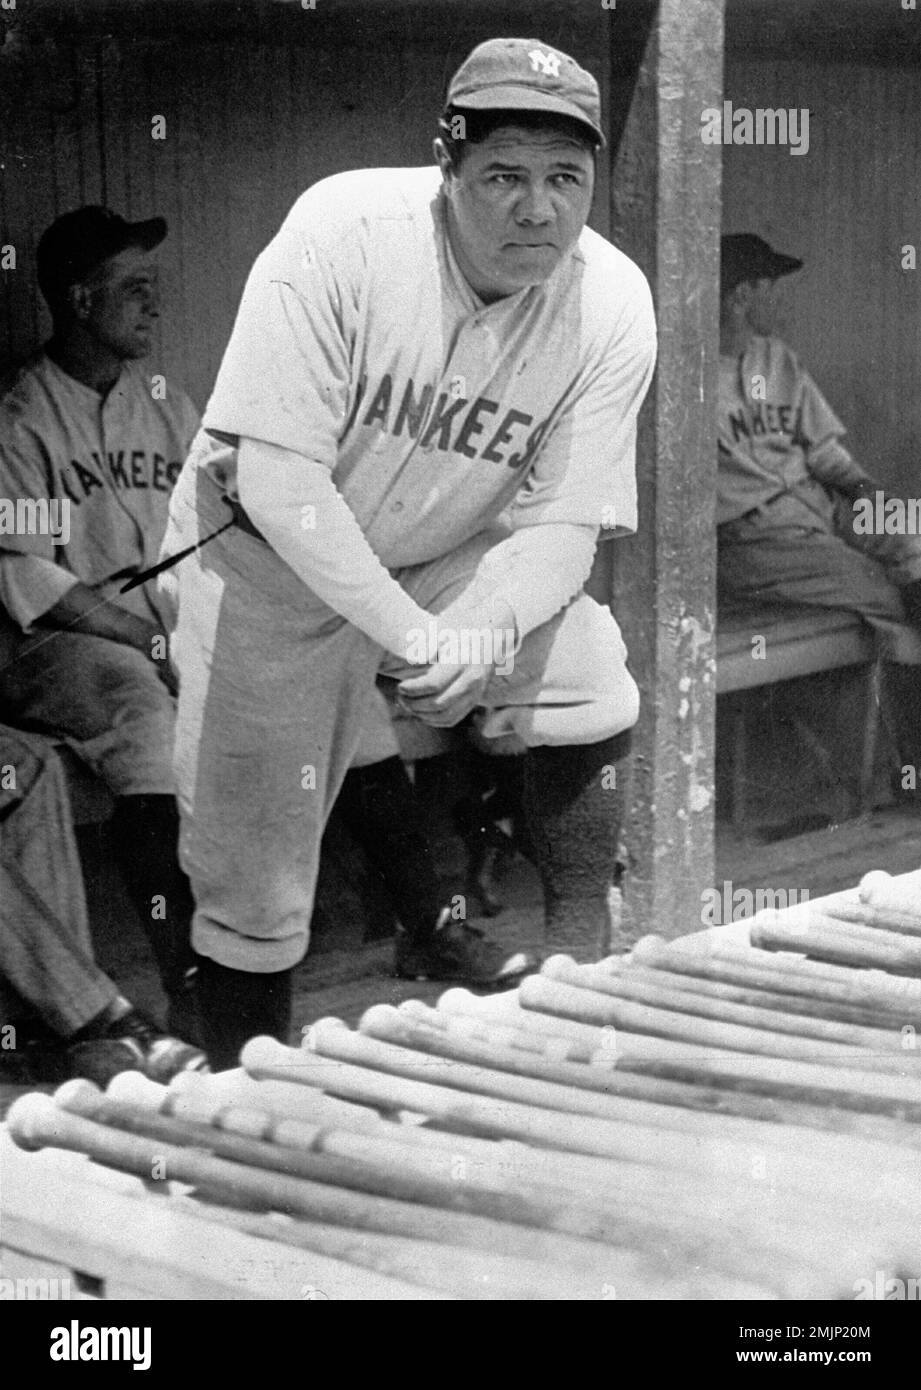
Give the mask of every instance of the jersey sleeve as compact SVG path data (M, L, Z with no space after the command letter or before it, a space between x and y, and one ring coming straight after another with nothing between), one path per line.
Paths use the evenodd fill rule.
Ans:
M308 195L297 205L277 236L257 260L248 278L232 333L203 422L206 429L268 443L307 457L331 470L336 463L338 440L346 420L349 383L350 326L347 320L352 294L350 283L355 238L347 226L338 227Z
M240 497L246 511L275 551L317 596L376 643L399 658L408 662L414 633L424 632L430 615L412 599L382 565L328 472L314 460L278 451L259 442L241 441L237 472ZM312 523L305 529L305 516Z
M801 432L806 442L808 454L817 453L826 441L839 438L846 433L846 428L837 416L810 375L800 365L801 387L800 397L801 417Z
M48 502L50 498L47 462L40 445L20 423L5 416L0 419L0 499L12 506L16 502ZM56 547L47 527L36 526L32 529L3 523L0 527L0 552L34 555L50 562L56 561Z
M533 467L512 504L509 517L513 528L553 522L592 526L606 537L635 531L637 522L635 455L637 414L653 377L656 353L656 331L651 295L644 279L629 311L624 314L614 336L594 354L552 422L538 450Z
M75 576L56 563L34 555L8 553L0 553L0 604L14 621L27 633L31 631L36 620L55 606L62 597L79 582Z
M490 549L479 563L472 588L487 595L486 608L490 597L501 598L511 608L515 621L516 639L519 644L531 632L550 620L581 591L588 579L596 551L597 529L593 526L576 526L563 523L549 523L539 526L523 527Z

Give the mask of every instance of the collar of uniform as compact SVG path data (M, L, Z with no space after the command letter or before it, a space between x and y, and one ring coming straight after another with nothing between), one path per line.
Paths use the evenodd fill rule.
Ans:
M87 385L63 370L50 356L46 349L42 354L42 361L48 374L59 382L65 384L66 388L76 395L81 396L96 407L103 407L122 393L118 389L124 386L128 369L127 364L123 364L119 376L106 395Z

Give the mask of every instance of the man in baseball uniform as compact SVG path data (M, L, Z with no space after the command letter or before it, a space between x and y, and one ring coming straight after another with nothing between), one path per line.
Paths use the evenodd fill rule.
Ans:
M753 233L723 236L721 247L721 343L718 436L719 459L717 507L720 590L727 597L796 603L856 611L879 633L885 654L893 660L916 663L921 657L917 636L905 623L921 624L921 537L867 533L859 524L860 500L882 491L842 444L845 428L791 348L775 334L777 281L803 267L800 259L778 253Z
M801 268L801 260L777 252L755 234L724 236L721 251L721 343L718 436L718 586L721 605L744 601L792 603L856 611L875 632L884 658L901 753L912 764L918 761L921 702L915 668L921 658L921 536L863 523L868 514L875 519L887 497L842 444L845 428L791 348L776 334L778 281Z
M5 1025L14 1019L28 1037L36 1017L57 1041L57 1049L41 1060L56 1071L92 1079L104 1085L118 1071L141 1070L155 1080L166 1081L179 1071L205 1069L204 1053L164 1033L131 1004L96 963L88 923L82 871L72 823L64 768L47 738L0 725L0 1017ZM28 1075L28 1050L17 1041L13 1058L0 1051L0 1070L6 1060L26 1065L25 1081L45 1078Z
M156 586L148 583L122 595L123 582L155 561L166 526L168 498L198 424L196 410L181 390L142 369L159 310L153 250L167 233L163 218L131 223L103 207L85 207L59 218L41 237L37 252L38 281L53 319L53 339L10 382L0 402L0 707L6 720L65 740L115 794L114 843L131 895L156 954L177 1032L188 1026L184 979L192 958L188 943L193 902L177 856L178 825L171 758L174 726L174 684Z
M547 947L594 957L608 942L608 899L616 865L619 769L639 703L617 622L582 592L600 536L630 532L636 525L634 462L636 417L654 368L655 328L649 288L637 266L585 225L592 201L596 152L603 142L597 83L571 57L537 40L498 38L476 47L451 81L432 168L361 170L325 179L304 194L252 269L204 422L174 493L164 553L174 553L221 528L233 506L241 522L170 570L162 579L177 612L171 651L181 678L176 756L182 826L181 853L197 899L193 934L204 1023L224 1048L208 1052L219 1066L254 1031L283 1034L288 1022L291 970L306 952L321 830L361 737L380 673L395 680L403 707L431 725L451 726L478 709L485 738L514 734L527 748L526 798L547 904ZM397 938L397 974L498 984L516 979L525 964L502 959L446 912Z

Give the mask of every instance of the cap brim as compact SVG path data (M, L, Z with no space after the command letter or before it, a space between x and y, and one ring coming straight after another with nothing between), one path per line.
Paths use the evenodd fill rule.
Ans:
M147 250L152 250L164 240L167 234L167 221L160 216L149 219L127 224L123 241L124 246L138 245Z
M450 104L461 111L465 109L480 111L500 110L540 111L566 116L586 128L600 145L605 145L604 133L577 106L565 98L549 93L536 92L517 85L499 85L467 95L454 97Z
M771 275L775 278L779 278L802 268L804 263L801 259L785 255L781 253L774 253L774 258Z

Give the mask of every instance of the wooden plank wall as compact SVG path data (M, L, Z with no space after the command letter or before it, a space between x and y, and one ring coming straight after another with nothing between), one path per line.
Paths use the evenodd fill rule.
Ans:
M921 70L915 64L827 61L817 64L811 59L754 61L730 52L726 60L725 95L735 106L810 109L809 153L796 157L781 147L724 146L723 230L757 232L778 248L804 258L805 267L785 283L785 306L790 316L784 335L797 349L847 427L853 452L883 483L916 496L921 485L921 393L918 389L918 366L921 359L921 272L900 269L901 247L909 243L921 248Z
M17 359L42 340L48 323L33 284L32 261L36 239L55 215L87 201L104 201L129 218L163 214L171 226L160 256L165 305L151 366L175 377L202 407L207 398L249 266L300 192L311 183L336 171L365 166L421 165L430 162L435 121L447 78L476 41L500 33L533 32L570 50L606 83L608 11L582 0L560 4L508 4L486 12L459 8L412 16L392 34L355 21L368 6L353 5L354 14L328 17L307 10L296 25L283 6L265 7L263 28L240 33L205 30L174 37L134 37L128 32L34 40L23 58L0 74L6 85L2 125L2 242L16 245L19 268L0 283L0 358ZM605 232L609 207L606 164L602 163L594 226ZM166 117L166 140L151 139L153 115Z

